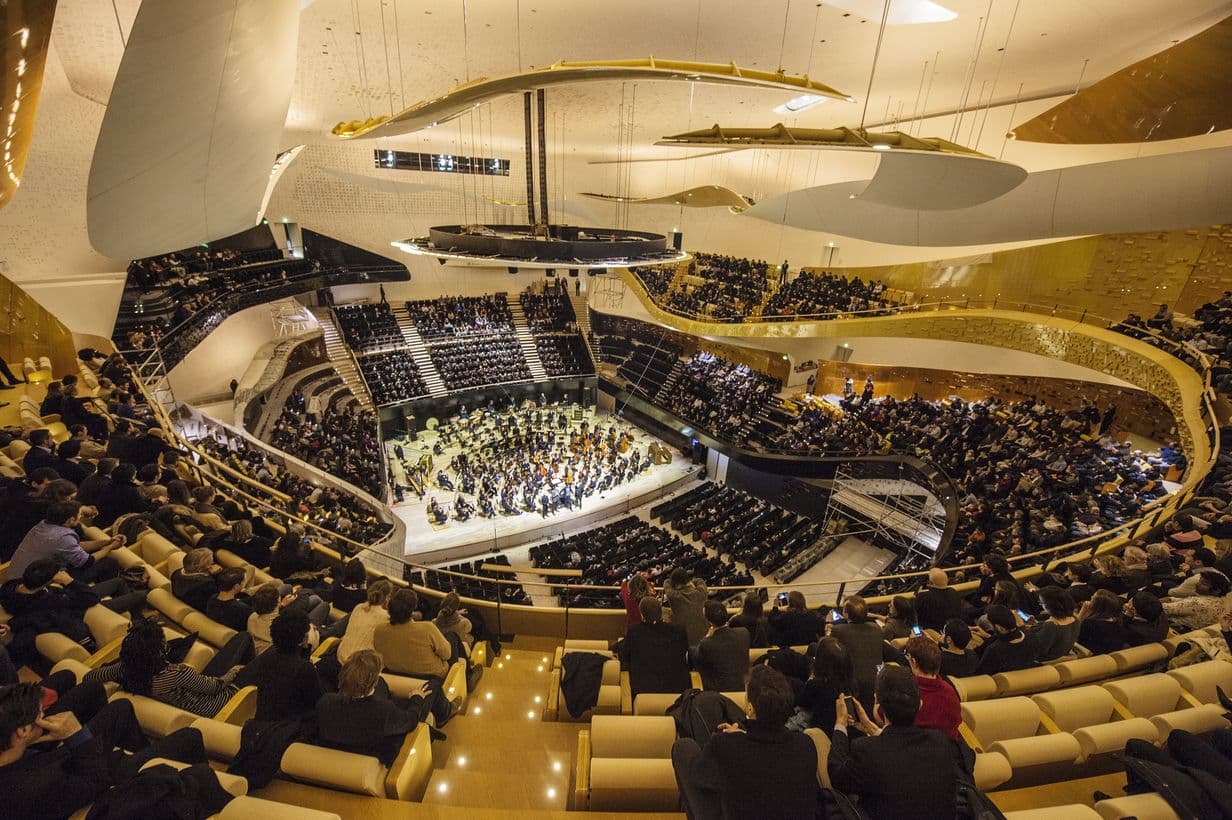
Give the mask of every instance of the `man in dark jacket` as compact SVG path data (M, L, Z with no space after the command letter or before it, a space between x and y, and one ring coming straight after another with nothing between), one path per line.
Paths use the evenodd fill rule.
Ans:
M956 816L957 782L964 765L958 745L936 730L913 726L920 703L919 691L911 671L904 667L886 666L877 677L875 714L888 723L883 729L872 721L857 703L858 726L867 736L852 740L848 736L849 714L845 698L840 696L836 702L836 718L828 761L828 767L833 789L859 797L861 809L873 820L896 820L909 817L915 820L951 820Z
M56 460L52 447L51 435L47 429L40 428L32 430L28 433L28 440L31 446L24 456L22 463L23 470L28 474L39 468L49 467L54 469Z
M726 608L720 602L711 600L705 604L704 614L710 626L707 634L689 654L692 666L700 673L703 690L725 692L739 692L744 690L749 666L750 637L747 628L726 626L729 618Z
M257 685L256 720L267 721L295 720L312 711L326 690L314 664L307 657L310 624L307 614L298 609L288 608L281 611L270 624L272 646L247 665L239 677L240 685Z
M52 483L60 478L53 468L42 467L32 471L27 471L26 477L9 482L3 502L0 506L0 560L8 561L28 531L45 517L49 501L44 493Z
M361 650L350 657L340 670L338 692L324 695L317 704L318 742L324 746L376 757L387 767L393 763L406 735L430 714L430 691L426 683L404 703L395 703L379 685L383 661L379 654L371 650Z
M621 666L628 669L633 698L642 692L680 694L691 687L691 679L687 663L688 639L682 627L662 622L662 603L652 596L647 596L638 604L643 623L629 625L620 648Z
M750 717L743 728L733 724L720 724L703 749L691 737L677 740L672 751L673 766L689 820L710 820L714 818L751 818L792 820L815 817L818 807L817 750L807 735L787 730L783 725L794 709L793 688L782 674L764 665L752 669L747 688L747 710Z
M888 660L896 660L896 655L885 641L881 627L869 619L866 604L862 597L853 595L845 599L842 610L842 621L829 625L827 632L842 643L850 655L857 688L856 696L867 707L871 707L873 700L873 690L878 666Z
M948 586L948 579L944 571L939 568L929 569L928 580L928 587L918 593L915 598L916 613L919 626L923 629L930 629L940 632L949 619L960 617L962 613L962 597L958 592Z

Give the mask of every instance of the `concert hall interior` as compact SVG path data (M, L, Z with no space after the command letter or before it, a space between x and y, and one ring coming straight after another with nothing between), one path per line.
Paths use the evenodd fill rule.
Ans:
M378 818L1009 818L1232 818L1232 442L1232 170L1232 3L1227 0L764 0L588 0L0 0L0 818Z

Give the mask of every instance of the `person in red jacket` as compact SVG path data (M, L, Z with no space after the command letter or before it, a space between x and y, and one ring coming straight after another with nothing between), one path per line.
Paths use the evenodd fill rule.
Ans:
M961 720L959 699L953 686L940 676L941 649L929 638L918 636L909 639L904 649L905 654L919 690L921 702L914 723L917 727L935 729L953 739L959 739L958 727Z

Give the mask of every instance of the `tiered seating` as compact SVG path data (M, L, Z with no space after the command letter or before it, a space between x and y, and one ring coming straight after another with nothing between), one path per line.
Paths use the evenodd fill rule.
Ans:
M450 337L513 332L513 320L504 293L472 297L446 296L431 300L408 301L406 305L408 312L424 339L431 341Z
M428 394L428 390L412 356L406 350L396 350L365 355L358 360L361 372L377 405L397 403Z
M429 345L429 353L447 388L452 391L486 385L528 380L531 374L518 339L512 332L498 332L481 335L473 335L450 341L441 341Z
M749 441L754 420L765 412L768 403L782 386L779 381L744 365L740 365L707 352L698 352L686 363L677 381L660 402L665 408L690 421L715 436L742 445Z
M524 588L519 584L487 584L481 581L464 578L431 570L421 572L423 584L434 589L455 591L461 596L482 600L495 601L499 598L504 603L530 605L530 599ZM516 576L510 573L481 569L481 564L511 565L508 556L500 553L479 560L449 565L443 568L447 572L460 573L464 575L473 575L508 581L514 580Z
M530 557L533 566L548 569L582 569L582 583L613 585L635 572L646 573L654 584L662 584L675 566L683 567L710 586L738 586L751 583L751 576L738 570L733 563L711 557L703 550L692 547L678 537L631 516L600 528L559 539L531 548ZM568 593L569 606L617 607L622 604L614 591L596 590Z
M524 292L518 296L531 331L536 334L567 332L576 332L576 317L566 292L550 292L539 294Z
M340 328L348 344L352 349L362 352L404 346L405 340L387 303L369 304L341 305L334 308Z
M595 371L586 343L580 335L574 334L535 335L536 347L542 363L548 375L555 377L590 374Z
M652 345L630 340L631 356L618 366L618 375L628 382L630 392L652 400L661 389L679 360L680 348L665 342L658 345Z
M762 317L779 317L806 316L813 318L837 318L839 314L868 311L879 311L887 305L884 300L885 286L880 282L864 282L858 278L851 279L825 272L801 272L797 277L775 292L766 302L762 310Z
M383 458L376 428L376 416L370 411L356 411L349 407L341 410L325 405L318 418L309 415L300 403L285 408L268 436L272 445L354 485L379 498L384 494L382 476Z
M687 315L700 315L722 320L738 321L754 313L763 300L768 283L766 262L713 254L697 253L690 264L684 287L665 294L665 307L669 310Z

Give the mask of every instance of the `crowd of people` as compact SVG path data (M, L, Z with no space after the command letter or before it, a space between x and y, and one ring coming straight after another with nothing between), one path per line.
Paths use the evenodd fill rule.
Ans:
M631 481L652 466L651 454L638 445L631 427L617 419L601 420L573 413L577 406L538 406L526 403L499 408L491 406L472 412L463 407L456 416L437 427L433 449L438 458L449 456L448 466L437 469L435 475L422 475L421 469L402 454L401 465L413 484L428 492L432 485L455 496L452 504L441 504L432 496L427 511L430 522L440 525L452 518L463 522L475 514L488 518L538 512L544 518L563 510L581 509L586 499ZM394 457L399 458L399 448L395 448Z
M429 347L429 354L445 385L450 390L459 390L488 385L530 380L531 374L518 338L513 332L497 331L492 333L466 335L452 340L434 342Z
M315 413L308 413L302 394L295 390L286 400L281 414L270 431L268 441L273 446L360 488L377 498L384 496L381 463L381 448L377 437L376 420L373 412L348 406L342 409L327 405Z
M737 364L709 352L699 351L686 362L678 379L660 402L665 408L694 423L712 435L739 445L745 444L754 432L755 419L763 412L781 387L781 382L743 364Z
M716 558L703 549L689 544L676 535L634 516L607 525L530 548L532 566L547 569L575 569L583 571L580 582L615 587L634 577L662 586L675 569L677 577L693 578L682 595L697 600L698 608L709 596L707 587L737 587L753 584L752 576L738 568L731 559ZM620 598L606 590L560 591L568 606L617 607L622 606ZM734 593L727 591L721 597L729 597Z
M665 306L668 310L689 315L702 315L725 321L737 321L755 313L761 304L770 285L768 277L770 266L764 261L715 254L697 253L689 265L683 285L664 294ZM689 283L690 278L699 278L703 280L700 284Z
M1166 349L1170 353L1180 353L1177 348L1164 342L1160 337L1178 344L1184 344L1212 358L1211 380L1216 389L1223 393L1232 392L1232 328L1232 291L1225 291L1220 298L1208 302L1195 309L1190 317L1178 317L1167 304L1161 304L1155 313L1144 320L1139 314L1130 314L1124 321L1112 326L1112 329Z
M567 282L561 279L556 279L557 285L546 287L543 293L535 293L528 290L518 296L529 327L533 333L577 333L576 317L568 295Z
M469 297L459 296L444 296L429 300L407 301L406 306L412 320L425 340L429 341L451 337L474 335L513 333L513 319L504 293Z
M541 362L548 376L559 377L594 374L595 370L585 341L578 333L566 334L536 335L535 342Z
M406 350L393 350L363 356L358 361L362 376L370 390L374 401L378 406L402 402L428 394L427 387L412 356Z
M405 341L395 318L386 301L373 304L356 304L335 306L334 311L346 342L352 349L360 352L405 346Z
M858 277L850 279L830 273L802 271L797 276L775 291L766 301L761 311L762 318L804 316L831 317L835 314L882 310L886 305L884 298L885 286L882 282L874 281L866 283Z

